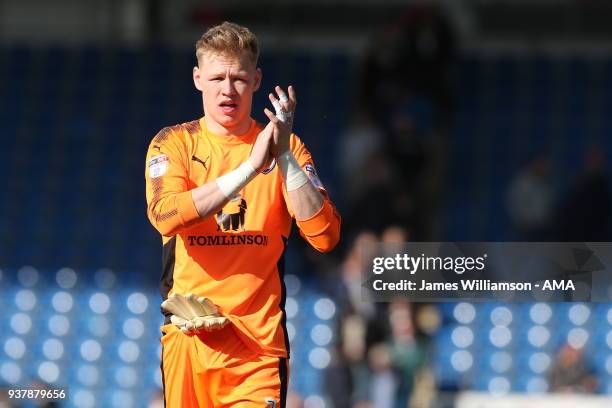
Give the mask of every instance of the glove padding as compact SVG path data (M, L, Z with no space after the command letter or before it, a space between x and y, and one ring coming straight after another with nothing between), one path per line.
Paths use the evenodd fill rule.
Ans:
M173 324L180 328L182 332L188 335L193 335L203 331L211 332L225 327L229 322L228 318L221 315L215 305L209 299L204 297L196 298L193 294L189 294L185 297L179 294L174 293L165 300L161 306L163 310L172 314L170 319Z

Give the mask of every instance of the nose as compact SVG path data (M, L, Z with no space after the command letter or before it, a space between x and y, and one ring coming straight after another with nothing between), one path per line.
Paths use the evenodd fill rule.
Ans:
M223 80L222 89L222 93L225 95L230 96L235 94L236 92L234 85L234 84L231 78L227 78Z

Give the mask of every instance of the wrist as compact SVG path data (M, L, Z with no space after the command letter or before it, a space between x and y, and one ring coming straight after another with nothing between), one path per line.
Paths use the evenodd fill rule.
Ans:
M310 181L298 163L290 149L288 149L278 155L277 161L282 175L285 181L286 188L287 192L296 190Z
M251 170L252 168L254 172L258 172L258 170L254 164L254 160L250 157L240 166L244 166L246 165L250 166Z
M247 184L258 173L253 165L251 158L249 158L234 170L216 179L217 186L227 199L233 196Z

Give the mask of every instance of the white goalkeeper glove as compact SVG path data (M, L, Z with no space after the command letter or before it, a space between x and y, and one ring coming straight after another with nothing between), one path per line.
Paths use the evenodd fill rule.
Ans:
M204 297L196 298L193 294L189 294L185 297L179 294L174 293L165 300L161 306L163 310L172 314L170 319L173 324L180 328L182 332L188 335L193 335L203 331L211 332L225 327L230 321L227 317L221 315L215 305L209 299Z

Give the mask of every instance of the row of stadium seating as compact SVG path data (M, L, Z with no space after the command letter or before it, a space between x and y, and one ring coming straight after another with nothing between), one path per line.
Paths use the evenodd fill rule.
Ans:
M0 284L3 290L0 306L4 316L0 321L0 389L18 386L23 387L43 382L54 388L63 387L69 390L70 400L69 406L86 407L101 406L127 408L131 406L141 406L161 390L159 327L162 321L159 309L160 297L155 290L143 288L108 269L94 271L66 269L39 271L32 267L24 267L17 270L0 270ZM300 373L291 383L291 389L305 397L317 398L322 386L322 372L331 362L331 348L335 341L333 327L336 317L336 305L332 300L322 295L318 289L295 275L287 275L285 279L287 291L287 328L293 350L290 369Z
M517 392L540 393L549 390L548 375L562 346L569 344L583 352L586 364L598 380L598 392L612 394L612 305L605 303L588 304L578 303L515 303L505 304L494 302L472 304L463 302L441 304L441 311L445 323L435 339L434 367L441 387L448 389L466 388L494 392Z

